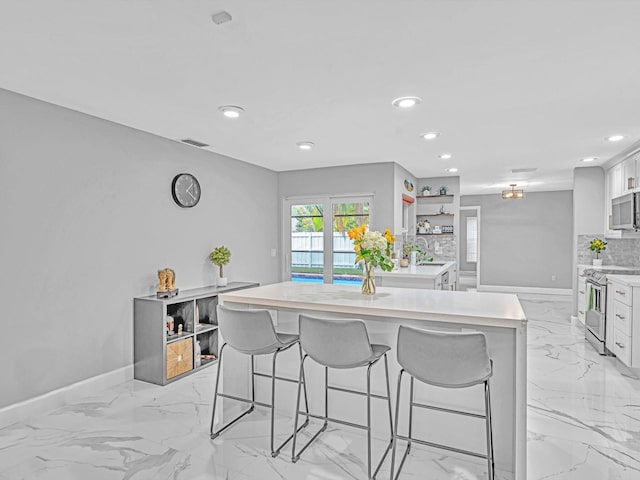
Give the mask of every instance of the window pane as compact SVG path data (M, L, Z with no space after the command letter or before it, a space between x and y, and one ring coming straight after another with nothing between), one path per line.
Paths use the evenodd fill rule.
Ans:
M324 262L323 205L313 204L306 204L302 205L291 205L291 281L323 283Z
M477 217L467 217L467 240L466 238L467 247L466 262L477 262Z
M369 226L369 202L350 202L348 203L338 203L333 205L333 283L340 283L360 284L362 270L361 266L354 263L356 255L353 249L353 241L349 239L347 232L350 228L358 227L363 224Z

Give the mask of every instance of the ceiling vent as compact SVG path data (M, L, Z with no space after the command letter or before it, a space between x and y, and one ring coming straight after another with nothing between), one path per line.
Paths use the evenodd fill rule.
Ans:
M189 138L185 138L187 139L181 139L180 141L182 142L199 148L208 147L209 145L205 143Z
M533 172L537 170L537 168L517 168L519 169L514 169L510 170L510 173L514 174L521 173L529 173Z
M227 12L226 11L222 11L212 15L212 21L217 25L218 25L229 22L232 20L232 16Z

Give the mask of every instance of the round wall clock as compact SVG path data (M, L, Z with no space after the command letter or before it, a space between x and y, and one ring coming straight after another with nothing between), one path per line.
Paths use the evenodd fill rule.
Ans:
M188 208L193 207L200 201L201 191L198 180L192 175L188 173L182 173L175 176L172 183L172 196L177 205L183 208Z

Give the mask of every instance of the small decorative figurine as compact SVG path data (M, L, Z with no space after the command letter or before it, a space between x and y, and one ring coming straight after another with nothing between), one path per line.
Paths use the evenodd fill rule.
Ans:
M167 276L166 270L159 270L158 273L158 292L167 292L166 288Z
M180 336L183 332L183 325L182 323L178 325L178 333Z
M178 290L175 284L175 271L169 268L166 268L158 271L158 279L157 298L169 298L174 296L178 294Z

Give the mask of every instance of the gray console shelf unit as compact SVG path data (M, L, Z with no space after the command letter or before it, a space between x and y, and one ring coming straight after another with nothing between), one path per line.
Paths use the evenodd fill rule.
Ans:
M218 343L216 309L219 294L230 291L259 286L259 283L233 282L224 287L211 286L181 291L178 295L171 298L158 298L154 295L134 298L134 378L140 380L160 385L165 385L216 363L218 354ZM197 342L200 342L202 354L216 357L208 360L203 359L201 365L196 367L194 362ZM174 318L174 332L171 336L167 330L167 315ZM182 334L177 334L180 323L183 325Z

